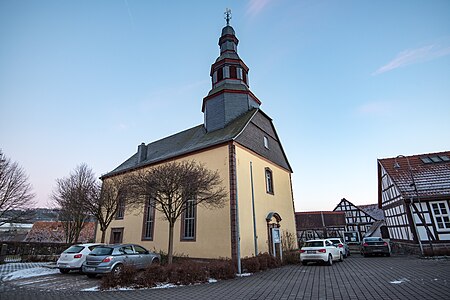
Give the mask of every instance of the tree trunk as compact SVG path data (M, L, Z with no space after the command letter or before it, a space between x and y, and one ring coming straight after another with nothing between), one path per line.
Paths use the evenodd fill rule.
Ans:
M101 243L105 243L106 230L101 230Z
M168 264L172 264L173 258L173 241L174 227L174 223L170 222L169 223L169 236L168 253Z

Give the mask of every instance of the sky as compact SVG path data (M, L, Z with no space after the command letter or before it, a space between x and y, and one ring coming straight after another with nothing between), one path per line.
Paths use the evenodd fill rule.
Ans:
M1 0L0 6L0 147L6 156L19 163L27 173L40 207L48 207L56 179L67 176L78 164L87 163L99 177L112 170L137 151L140 142L148 143L203 123L202 100L211 89L210 66L219 55L218 40L225 23L222 15L227 7L232 10L232 25L239 40L238 53L249 69L250 90L262 101L261 109L271 117L293 170L292 179L296 211L333 210L343 197L357 205L377 203L377 159L450 150L450 1L401 1L252 0L248 1L141 1L134 0L27 1Z

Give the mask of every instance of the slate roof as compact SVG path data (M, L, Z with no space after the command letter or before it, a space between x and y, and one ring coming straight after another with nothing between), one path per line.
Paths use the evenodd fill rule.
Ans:
M345 212L320 211L313 211L311 212L295 212L296 227L297 231L312 229L318 229L323 228L325 222L325 227L329 227L344 226L346 225L345 218ZM323 214L323 220L321 219Z
M371 204L367 205L361 205L355 206L366 213L378 221L380 220L384 220L385 218L383 210L378 207L378 204Z
M252 109L234 120L224 128L209 132L206 131L203 124L199 125L178 133L151 143L147 144L147 152L146 159L138 164L138 151L112 171L106 174L102 175L102 179L128 171L157 163L166 160L225 143L231 141L236 140L251 121L258 113L264 116L270 120L260 109ZM268 158L285 168L291 170L283 151L277 156L283 156L283 160L279 158L275 159ZM286 161L283 163L279 162Z
M441 196L443 195L450 196L450 161L446 161L426 163L422 161L422 158L429 158L439 156L445 156L450 158L450 151L441 152L415 155L404 157L379 159L378 162L385 170L401 193L404 198L416 197L417 196L412 185L412 175L416 184L417 190L421 198ZM400 167L398 168L393 167L397 162ZM411 167L410 171L408 160Z

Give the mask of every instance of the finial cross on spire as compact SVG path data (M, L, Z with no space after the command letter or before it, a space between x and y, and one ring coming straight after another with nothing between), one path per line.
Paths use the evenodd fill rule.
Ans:
M230 21L232 17L231 13L231 9L227 8L226 7L226 11L224 13L224 19L226 20L227 24L228 27L229 25L229 21Z

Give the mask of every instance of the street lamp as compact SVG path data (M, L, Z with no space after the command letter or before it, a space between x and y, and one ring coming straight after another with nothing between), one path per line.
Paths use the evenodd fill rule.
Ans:
M431 252L431 257L434 254L432 242L430 233L424 217L422 212L422 208L420 202L419 194L413 173L413 170L410 163L409 158L403 155L399 155L395 158L394 169L398 170L398 169L402 168L397 160L399 158L405 158L407 162L408 166L408 170L410 174L411 178L411 183L409 186L414 188L414 191L416 195L417 202L421 208L416 210L416 212L420 217L423 224L426 230ZM414 198L412 195L410 198L410 209L414 226L420 249L422 257L424 254L423 247L413 212L413 208Z

